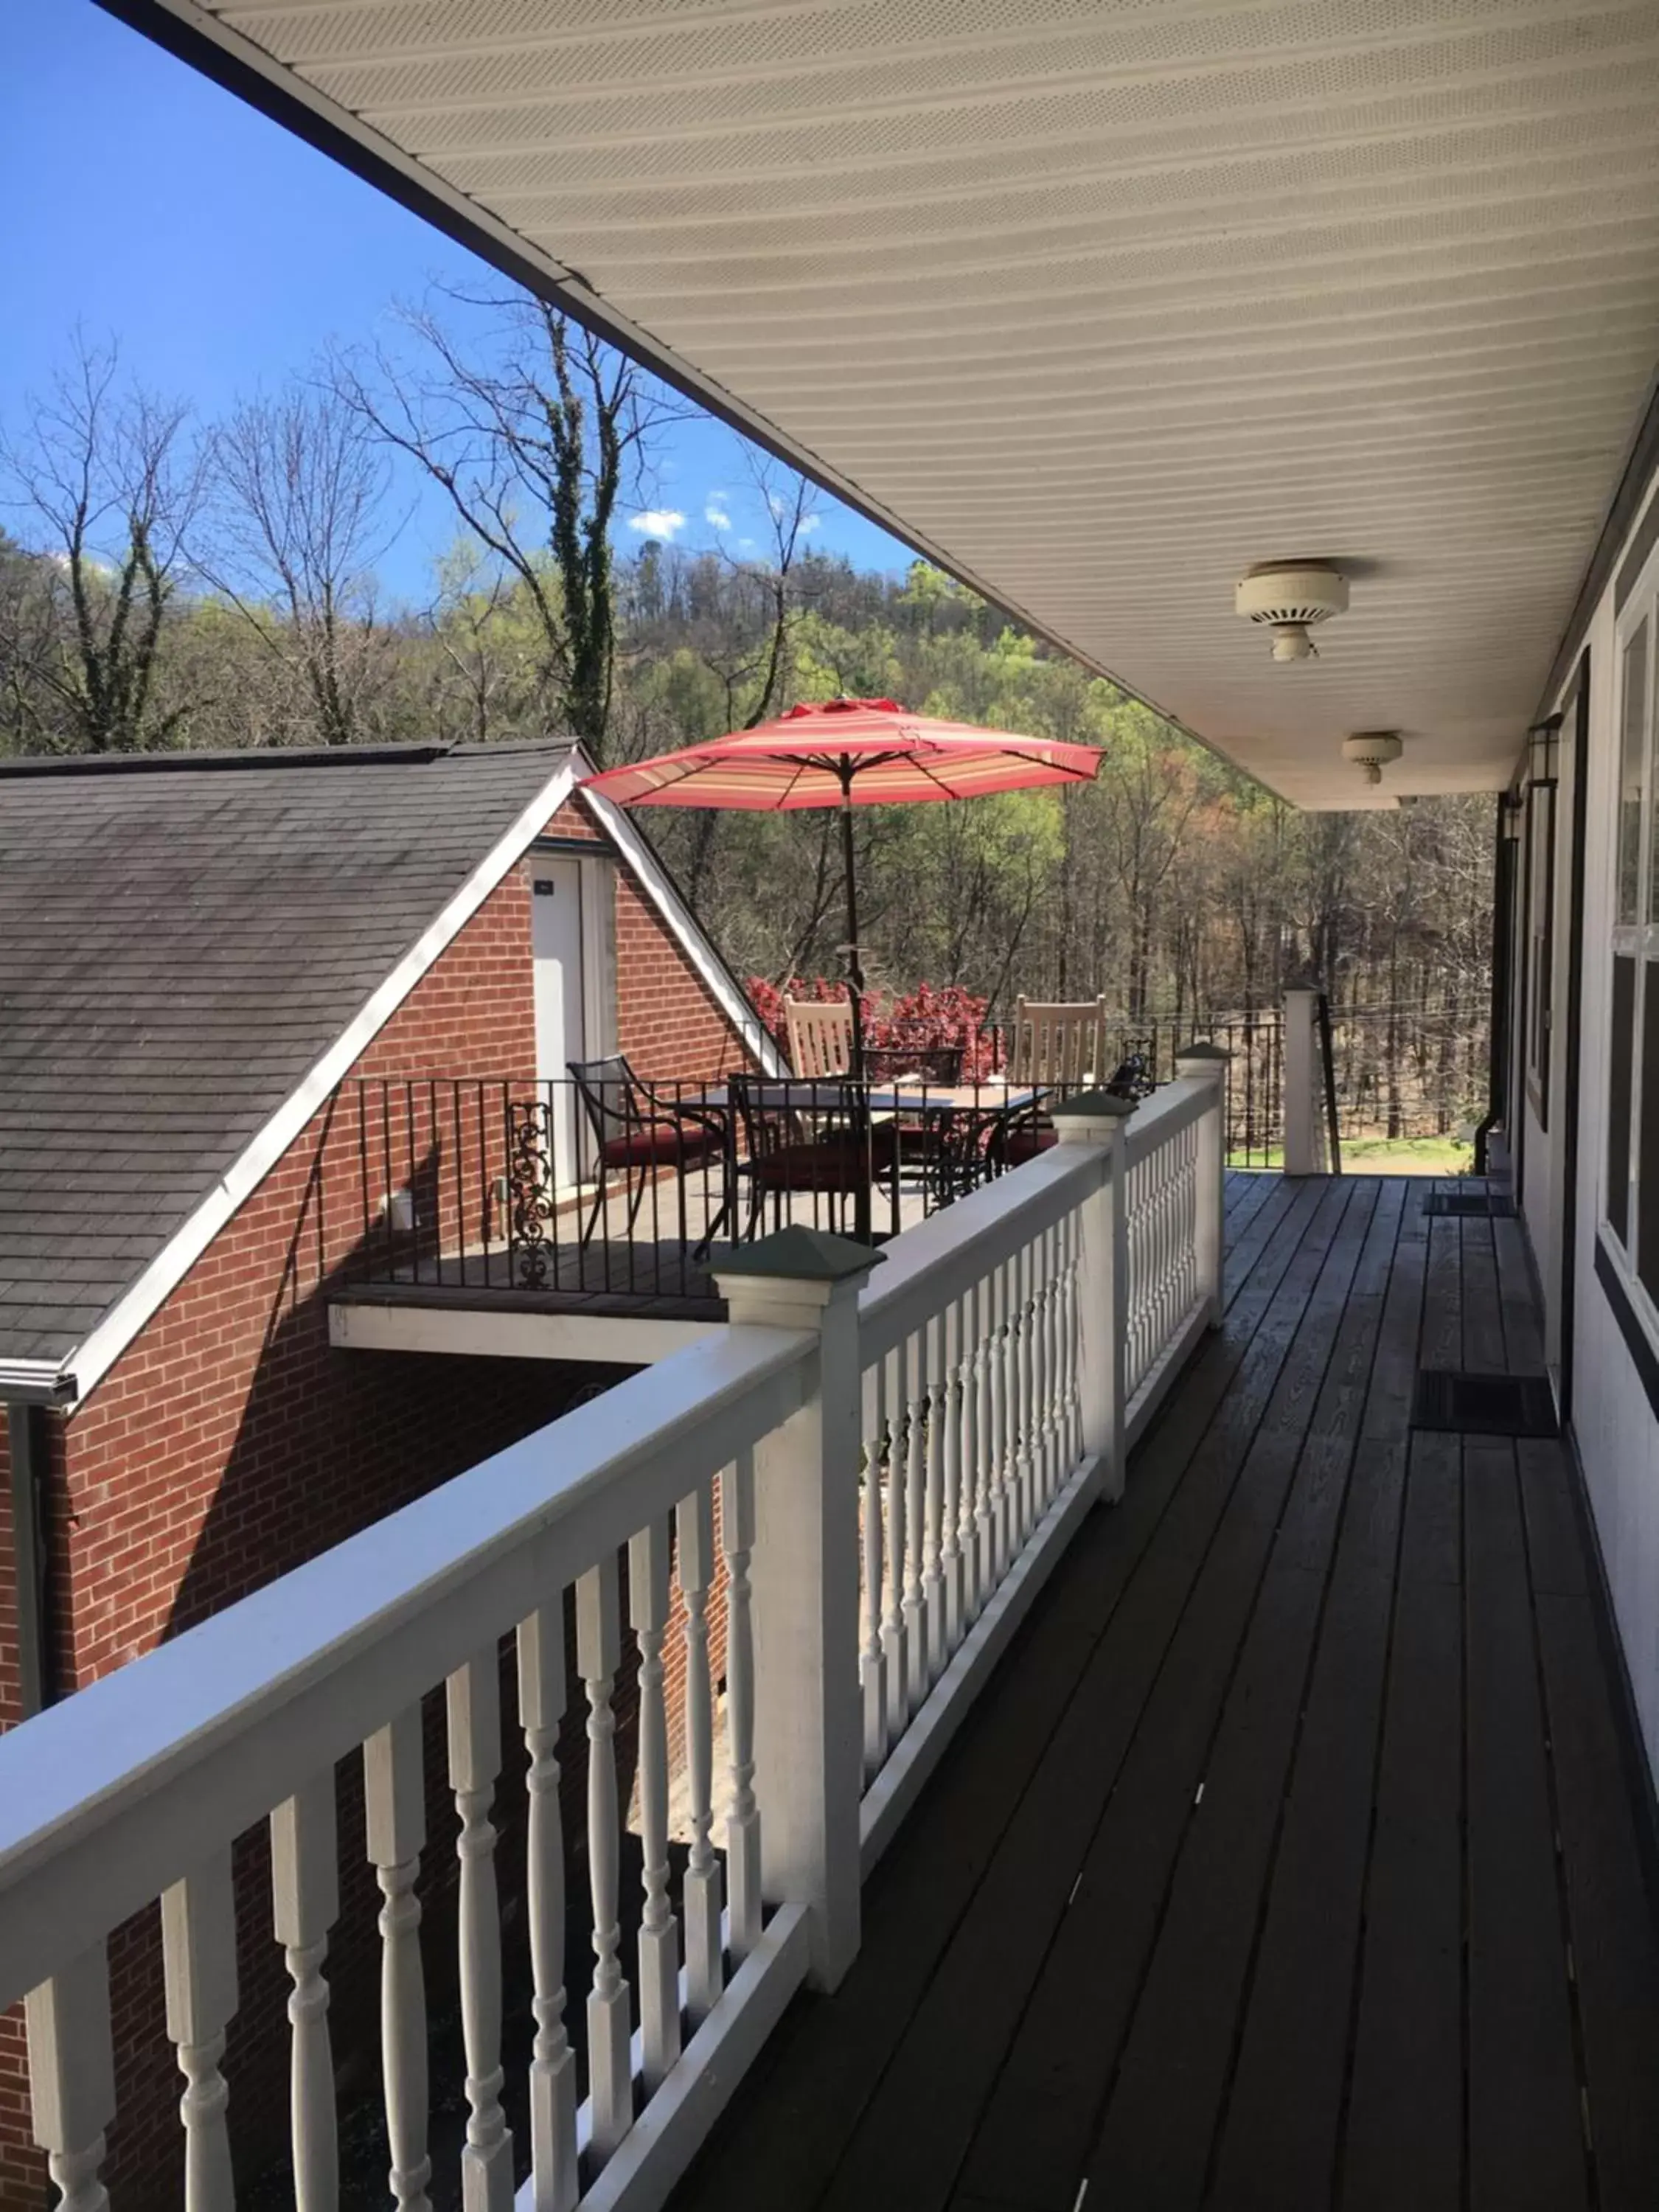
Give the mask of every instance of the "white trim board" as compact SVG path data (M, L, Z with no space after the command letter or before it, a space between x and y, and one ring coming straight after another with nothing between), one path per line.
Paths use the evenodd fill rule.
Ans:
M280 1159L416 986L529 848L593 766L574 743L552 775L343 1030L216 1185L88 1335L50 1372L74 1384L70 1412L82 1404ZM776 1048L664 872L615 806L588 793L582 802L744 1042L770 1075L783 1072Z
M333 1347L357 1351L562 1360L642 1367L687 1346L724 1331L724 1322L558 1311L500 1310L482 1293L477 1306L436 1305L358 1298L335 1302L329 1306L330 1343Z

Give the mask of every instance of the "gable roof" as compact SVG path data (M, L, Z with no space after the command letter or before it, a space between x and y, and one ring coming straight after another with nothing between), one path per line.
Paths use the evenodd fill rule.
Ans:
M35 760L0 763L0 1393L33 1388L83 1396L295 1138L325 1096L563 802L588 763L569 742L524 744ZM658 909L740 1030L757 1028L746 1002L635 835L617 840Z

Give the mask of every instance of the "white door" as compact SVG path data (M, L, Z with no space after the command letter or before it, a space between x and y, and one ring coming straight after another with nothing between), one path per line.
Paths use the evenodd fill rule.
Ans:
M587 1058L585 1015L581 868L576 859L532 856L529 866L532 907L533 986L538 1079L551 1087L555 1185L566 1188L582 1179L578 1152L580 1114L568 1079L568 1062Z

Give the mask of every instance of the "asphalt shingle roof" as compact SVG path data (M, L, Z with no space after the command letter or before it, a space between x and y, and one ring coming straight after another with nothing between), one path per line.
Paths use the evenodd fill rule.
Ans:
M0 763L0 1358L59 1359L82 1341L174 1233L554 774L568 747L537 745Z

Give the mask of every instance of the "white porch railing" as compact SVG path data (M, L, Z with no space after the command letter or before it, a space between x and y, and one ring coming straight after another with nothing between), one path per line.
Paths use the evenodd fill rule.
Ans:
M428 2206L428 2046L416 1877L429 1843L421 1698L445 1685L468 2123L460 2174L465 2212L659 2204L801 1981L833 1989L858 1951L860 1886L1089 1504L1120 1493L1126 1451L1218 1305L1224 1142L1220 1057L1199 1050L1138 1113L1095 1097L1060 1110L1058 1146L874 1254L793 1230L741 1254L721 1279L732 1323L0 1740L0 2005L27 1993L34 2131L70 2212L95 2212L116 2094L106 1937L134 1912L161 1899L167 2026L180 2069L189 2212L232 2205L232 2122L222 2062L237 1997L233 1839L263 1820L271 1834L270 1933L289 1974L294 2198L300 2212L337 2202L337 2122L325 1962L340 1901L334 1766L361 1754L368 1855L378 1882L382 2070L392 2197L411 2212ZM514 1642L528 1803L526 1936L534 1988L527 2181L501 2110L502 1942L490 1805L503 1760L498 1656ZM567 1706L565 1602L571 1593L588 1764L585 1850L595 1967L580 2067L563 1992L566 1840L555 1748ZM639 1650L639 1823L643 1850L636 1977L624 1974L613 1695L627 1626ZM670 1627L684 1638L690 1856L677 1913L671 1893L664 1651ZM708 1603L724 1583L726 1724L715 1730Z

